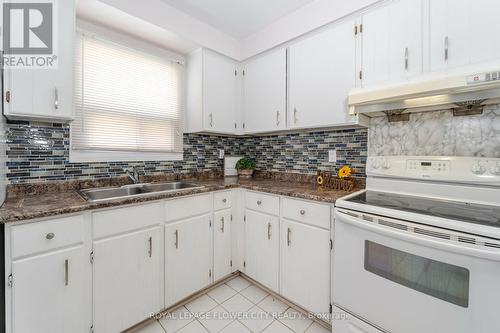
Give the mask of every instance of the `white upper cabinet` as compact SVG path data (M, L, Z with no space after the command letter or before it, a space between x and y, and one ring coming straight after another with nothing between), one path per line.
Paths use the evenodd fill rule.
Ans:
M355 87L356 67L355 59L356 39L353 31L355 24L353 20L348 20L300 41L290 46L289 51L289 101L288 122L289 128L324 127L354 123L357 119L348 115L348 92Z
M55 33L54 52L58 59L57 69L19 69L9 68L5 70L3 103L4 102L4 114L11 119L23 119L68 121L73 119L73 73L75 30L75 2L72 0L58 1L54 8L57 22Z
M500 31L500 21L497 16L500 11L500 2L490 0L445 0L435 1L427 0L429 8L429 37L428 41L429 53L429 71L434 72L446 71L453 72L458 72L475 68L489 69L500 64L500 37L493 31Z
M244 66L244 74L243 85L244 89L243 96L244 101L243 105L244 111L244 129L245 133L269 132L286 129L286 49L279 49L270 53L249 61Z
M237 128L238 94L237 87L240 73L238 71L238 63L228 58L211 51L204 49L199 49L190 55L188 60L187 79L187 124L186 128L187 132L208 132L234 134Z
M423 67L422 47L423 7L422 0L397 0L370 11L363 15L361 33L357 35L362 37L362 86L366 87L387 82L402 81L421 74Z

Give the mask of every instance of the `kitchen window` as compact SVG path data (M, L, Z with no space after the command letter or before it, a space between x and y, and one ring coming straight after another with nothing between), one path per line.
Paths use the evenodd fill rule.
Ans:
M75 90L74 94L75 118L71 125L71 161L119 161L142 160L175 160L182 159L183 138L182 131L183 105L183 83L184 69L181 62L164 57L161 53L156 54L129 47L91 34L79 32L77 36L75 67Z

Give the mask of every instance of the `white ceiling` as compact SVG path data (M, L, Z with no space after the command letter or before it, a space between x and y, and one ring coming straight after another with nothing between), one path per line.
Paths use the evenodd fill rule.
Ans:
M167 4L229 35L239 39L247 37L266 27L273 22L315 0L160 0Z

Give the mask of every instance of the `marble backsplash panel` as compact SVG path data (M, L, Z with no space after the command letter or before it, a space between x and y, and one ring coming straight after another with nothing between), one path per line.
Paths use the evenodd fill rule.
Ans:
M410 121L389 123L386 117L380 117L372 118L370 124L368 150L368 156L420 155L437 156L467 156L500 158L500 105L486 106L483 115L454 117L452 112L448 110L444 111L416 113L410 115Z

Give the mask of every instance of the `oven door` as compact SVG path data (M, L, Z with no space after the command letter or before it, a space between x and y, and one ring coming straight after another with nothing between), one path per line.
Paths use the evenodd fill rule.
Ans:
M335 304L379 328L392 333L421 333L425 332L456 333L488 333L497 331L500 326L499 304L500 300L500 248L495 248L500 242L460 233L378 216L336 209L335 214L333 294ZM478 244L470 244L473 240Z

